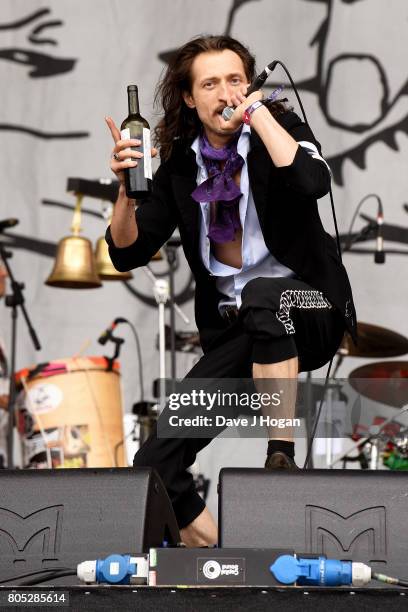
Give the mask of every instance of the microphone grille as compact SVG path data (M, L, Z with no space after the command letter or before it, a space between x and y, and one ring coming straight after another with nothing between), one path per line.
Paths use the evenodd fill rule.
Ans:
M231 118L233 114L235 109L230 107L225 107L222 113L222 116L225 121L229 121Z

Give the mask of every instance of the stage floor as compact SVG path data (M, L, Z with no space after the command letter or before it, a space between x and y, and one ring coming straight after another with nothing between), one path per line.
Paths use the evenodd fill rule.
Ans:
M90 612L102 610L111 612L132 610L145 612L162 610L168 612L191 612L209 610L220 612L242 611L249 612L258 612L268 610L305 612L314 610L349 612L354 609L363 612L370 612L381 609L388 609L394 612L408 609L408 589L395 588L363 589L335 588L331 589L291 587L276 588L272 587L261 588L257 587L201 587L179 588L136 586L78 586L76 587L28 587L10 588L0 587L0 610L18 610L28 605L23 603L5 605L9 592L15 595L29 593L68 593L69 604L52 606L58 609ZM36 604L41 609L47 609L44 604Z

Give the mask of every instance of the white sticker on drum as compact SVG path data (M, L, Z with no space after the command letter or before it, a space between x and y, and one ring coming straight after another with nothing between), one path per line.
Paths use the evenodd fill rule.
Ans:
M58 408L63 399L63 394L60 388L56 385L47 383L48 384L39 384L29 390L28 395L27 410L36 414L40 414L52 411Z

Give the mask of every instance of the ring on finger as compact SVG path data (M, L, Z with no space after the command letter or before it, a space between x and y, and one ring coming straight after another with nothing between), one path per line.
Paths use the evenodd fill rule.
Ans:
M113 157L116 161L120 161L120 159L119 155L115 152L114 154L113 152Z

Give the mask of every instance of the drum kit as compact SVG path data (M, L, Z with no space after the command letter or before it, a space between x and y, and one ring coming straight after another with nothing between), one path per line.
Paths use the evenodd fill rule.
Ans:
M394 470L408 470L408 427L399 422L398 418L408 411L408 361L376 361L353 369L348 377L349 384L358 394L367 400L384 405L396 410L391 417L386 418L375 414L369 427L355 422L351 436L355 443L349 451L331 462L330 468L342 460L344 468L348 461L354 461L349 457L352 450L357 449L359 453L358 459L362 468L378 469L380 456L385 467ZM347 333L337 353L337 361L332 379L335 381L336 372L345 357L354 357L368 359L398 357L408 353L408 339L394 331L375 325L358 322L358 346L354 344Z
M22 446L23 462L24 467L97 467L126 465L124 451L119 362L114 361L109 368L109 360L104 357L87 357L62 359L21 370L15 374L18 396L16 411L16 422ZM352 370L348 377L349 384L359 394L368 400L394 408L396 412L388 419L374 414L371 427L355 423L351 436L355 444L348 452L332 461L331 467L342 460L344 468L349 461L356 461L349 456L354 448L358 450L361 468L378 468L378 458L382 458L383 466L391 470L408 470L408 428L397 421L399 414L408 408L408 361L375 361ZM335 374L346 357L370 359L397 357L408 353L408 339L400 334L382 327L360 322L358 326L359 342L357 348L349 336L345 336L337 354L337 363L330 383L336 386ZM142 402L143 411L138 404L133 412L139 429L138 441L141 445L151 432L158 416L157 406L152 402ZM175 348L177 352L201 355L198 333L194 332L175 331ZM165 326L166 350L170 349L170 329Z
M67 358L13 373L14 385L10 392L17 427L22 443L24 467L96 467L125 465L123 424L119 377L119 363L111 359L101 357ZM380 456L385 467L394 470L408 470L408 428L398 422L397 417L408 409L408 361L375 361L354 369L348 376L349 385L361 396L371 401L380 403L397 411L390 419L375 415L370 428L359 422L350 434L359 452L361 466L377 469ZM84 179L68 179L67 190L77 195L70 236L63 238L58 245L54 267L45 283L50 286L74 288L100 287L102 280L128 280L132 273L119 273L113 268L104 238L99 239L94 254L89 240L80 236L82 197L86 195L113 203L117 195L117 185L111 181L88 181ZM188 353L199 356L201 352L198 332L175 331L175 314L189 322L174 300L174 273L177 267L176 251L181 243L180 238L171 238L164 248L169 269L169 281L157 278L148 266L143 270L149 278L158 308L159 322L158 346L160 355L159 404L141 401L134 411L139 429L139 443L143 442L150 433L165 402L165 352L170 350L171 378L175 378L175 352ZM408 339L396 332L371 324L358 322L358 346L346 335L337 353L337 361L328 386L328 397L335 391L339 399L345 397L336 378L337 371L346 357L378 360L399 357L408 353ZM1 254L10 276L13 294L7 304L13 308L12 363L14 367L16 306L23 312L35 349L41 347L24 306L23 285L15 281L7 261L10 256L0 244ZM329 468L342 460L344 465L351 460L349 452L331 461ZM12 434L9 430L8 465L12 465ZM163 324L166 305L170 306L170 327ZM102 215L108 223L112 207L106 207ZM313 389L322 395L322 386L312 384ZM162 258L160 251L153 259Z

